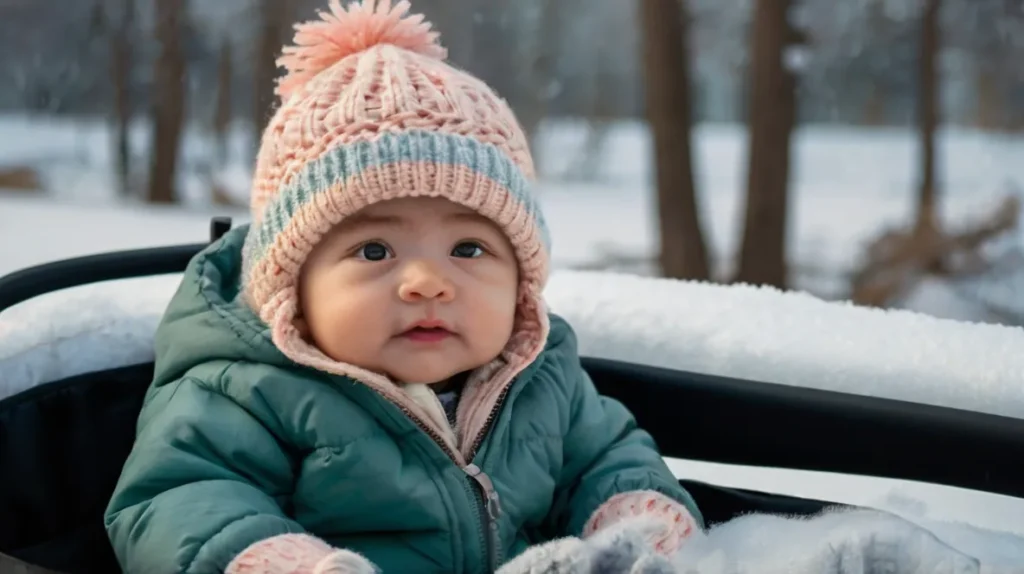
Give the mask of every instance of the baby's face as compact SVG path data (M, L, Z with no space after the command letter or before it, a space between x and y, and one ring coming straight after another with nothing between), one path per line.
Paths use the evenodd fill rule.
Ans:
M492 222L470 210L442 198L406 198L374 204L344 221L318 244L304 265L300 282L301 317L296 323L305 336L330 358L388 375L395 380L408 383L439 383L458 373L479 367L496 358L511 337L517 299L518 265L510 242Z

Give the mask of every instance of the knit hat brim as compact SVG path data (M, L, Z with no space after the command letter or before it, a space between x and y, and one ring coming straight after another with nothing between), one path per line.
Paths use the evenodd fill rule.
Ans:
M383 134L374 139L334 147L315 160L304 164L301 171L290 175L281 189L256 218L245 248L243 272L252 301L259 312L283 286L293 281L305 259L324 234L344 219L369 206L384 200L412 197L442 197L474 210L493 221L505 232L514 248L522 276L542 284L546 281L551 240L543 216L529 189L530 185L514 163L494 146L465 136L425 130L410 130Z

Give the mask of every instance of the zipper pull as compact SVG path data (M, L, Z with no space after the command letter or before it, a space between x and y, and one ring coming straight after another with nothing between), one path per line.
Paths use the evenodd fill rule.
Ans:
M479 467L474 464L470 464L463 470L478 483L483 491L486 502L486 509L488 516L492 521L496 521L501 515L500 497L488 475L482 471Z

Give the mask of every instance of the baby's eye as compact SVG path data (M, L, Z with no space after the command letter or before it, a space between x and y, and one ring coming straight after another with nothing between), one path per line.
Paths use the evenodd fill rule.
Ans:
M356 253L357 257L370 261L380 261L385 259L392 254L386 246L379 242L369 242L360 247Z
M474 258L479 257L485 253L482 247L477 242L467 242L458 243L452 250L451 256L461 258Z

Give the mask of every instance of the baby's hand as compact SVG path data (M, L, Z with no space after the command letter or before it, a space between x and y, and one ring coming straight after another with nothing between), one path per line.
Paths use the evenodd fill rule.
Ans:
M224 574L379 574L379 569L364 557L352 551L334 548L321 540L312 536L303 534L285 534L266 539L253 544L235 558L227 567Z
M584 536L588 538L624 523L628 525L626 529L639 529L655 552L668 556L677 552L693 534L699 530L694 519L687 508L678 502L660 493L653 491L634 491L618 494L607 501L596 510L584 528Z

